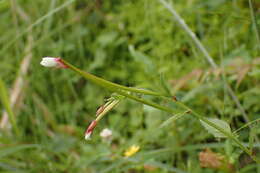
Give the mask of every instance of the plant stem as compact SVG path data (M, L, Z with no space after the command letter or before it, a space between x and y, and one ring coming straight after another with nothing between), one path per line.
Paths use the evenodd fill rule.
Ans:
M155 92L139 89L131 88L127 87L107 81L101 78L95 76L89 73L83 71L63 60L61 61L70 69L96 84L101 86L113 92L117 92L119 94L136 101L150 106L163 111L171 114L175 114L177 112L172 109L168 107L163 106L153 102L145 100L141 98L135 96L128 93L126 92L132 92L146 94L151 95L158 96L169 99L169 97L167 97ZM174 102L180 107L187 110L193 115L200 120L201 120L206 123L210 126L216 129L223 134L232 140L244 151L255 161L260 164L260 161L254 156L252 154L249 149L242 144L233 134L226 131L220 127L210 121L181 102L177 101Z

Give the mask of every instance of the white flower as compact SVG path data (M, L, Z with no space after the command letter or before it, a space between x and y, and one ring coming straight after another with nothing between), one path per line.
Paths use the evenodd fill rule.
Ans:
M58 58L49 57L45 57L41 59L43 60L39 63L43 66L48 67L57 67L58 65L58 63L56 59Z
M102 130L100 134L100 136L104 139L108 139L112 137L112 131L109 129L106 128Z
M67 68L67 67L63 62L61 58L48 57L44 57L40 63L42 66L49 67L63 68Z

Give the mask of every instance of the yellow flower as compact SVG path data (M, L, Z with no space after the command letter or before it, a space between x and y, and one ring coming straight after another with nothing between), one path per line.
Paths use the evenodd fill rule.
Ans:
M133 155L137 152L139 151L140 147L141 146L133 145L127 149L124 153L125 158L126 157L129 157Z

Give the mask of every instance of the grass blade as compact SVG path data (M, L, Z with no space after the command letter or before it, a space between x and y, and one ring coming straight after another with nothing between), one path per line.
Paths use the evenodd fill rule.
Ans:
M0 77L0 99L3 105L3 106L7 113L11 122L13 129L16 135L20 134L19 133L17 126L17 125L14 114L11 107L9 98L7 90L4 83L2 79Z

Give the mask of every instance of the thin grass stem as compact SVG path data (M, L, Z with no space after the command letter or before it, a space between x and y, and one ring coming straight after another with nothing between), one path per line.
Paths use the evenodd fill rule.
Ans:
M1 78L0 81L0 101L2 101L3 106L9 117L13 130L17 137L19 135L19 131L17 125L15 117L13 112L11 106L9 99L8 93L4 83Z

